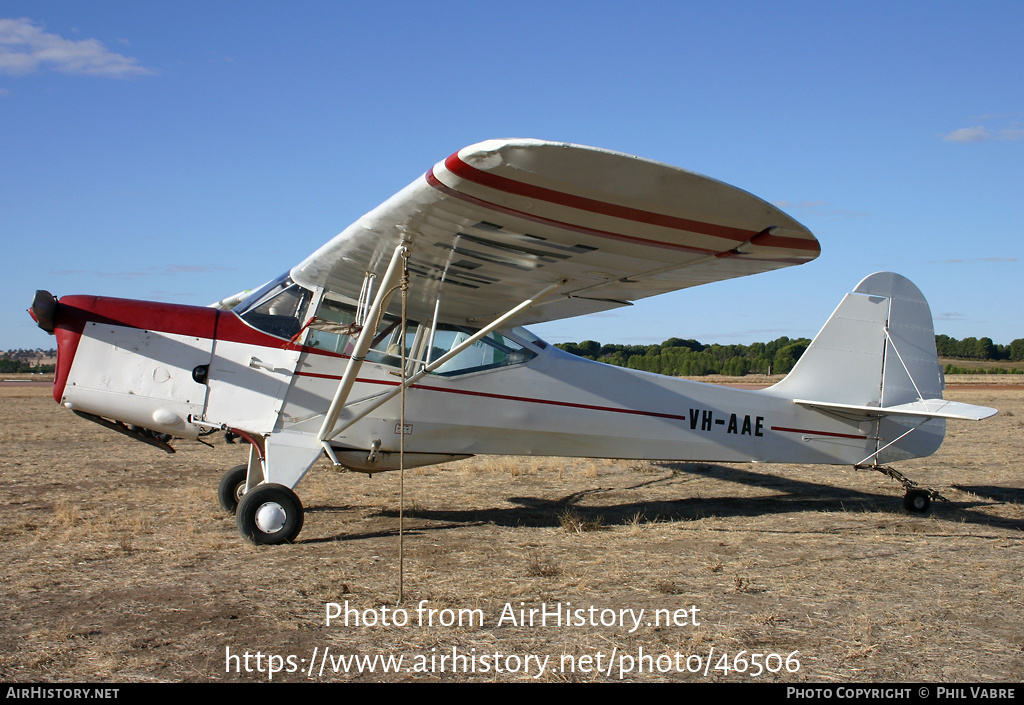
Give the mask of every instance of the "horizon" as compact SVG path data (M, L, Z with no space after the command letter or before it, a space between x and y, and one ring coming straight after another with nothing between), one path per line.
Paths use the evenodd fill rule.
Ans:
M634 346L640 346L661 345L673 339L686 340L692 340L702 345L741 346L748 347L755 344L766 344L784 337L794 341L804 339L813 340L814 336L795 336L781 335L769 340L756 340L750 343L726 342L707 342L694 338L683 338L679 336L670 336L657 343L636 343L612 341L603 341L589 338L580 340L562 340L554 341L543 337L545 342L553 345L572 344L580 344L588 341L597 342L603 345ZM30 351L56 352L57 347L55 339L51 347L36 346L31 348L23 347L8 348L4 350L0 350L0 354L7 354L21 350ZM1009 347L1016 339L1002 343L987 336L967 336L967 339L973 338L977 340L989 339L996 347ZM961 342L966 338L956 338L944 333L935 333L936 338L943 335ZM537 326L527 326L529 330L534 331Z

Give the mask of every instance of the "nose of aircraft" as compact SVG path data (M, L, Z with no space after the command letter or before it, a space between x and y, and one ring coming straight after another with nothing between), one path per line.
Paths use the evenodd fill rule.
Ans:
M61 315L61 308L56 297L46 290L37 290L28 311L38 327L57 338L57 362L54 380L54 400L60 402L70 365L70 361L74 356L78 341L78 335L68 335L68 331L58 329L58 318L68 319L67 315Z

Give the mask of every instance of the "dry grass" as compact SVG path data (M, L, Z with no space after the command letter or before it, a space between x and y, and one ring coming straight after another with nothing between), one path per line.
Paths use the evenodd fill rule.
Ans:
M233 518L221 513L214 492L222 472L239 462L245 448L181 443L170 457L71 416L37 388L0 388L0 440L3 450L0 514L8 531L0 561L0 681L233 681L266 679L265 674L225 673L225 649L310 657L315 648L341 654L439 655L460 652L548 655L557 664L563 655L706 653L800 653L800 671L762 675L760 681L1019 681L1024 673L1021 576L1024 568L1024 480L1024 390L950 390L950 398L1001 408L1003 413L982 423L951 423L946 443L934 457L901 464L906 474L939 490L952 501L923 518L903 514L898 485L879 474L842 468L594 461L551 458L482 458L406 474L403 605L413 616L422 599L440 615L480 609L484 625L348 627L324 623L325 602L340 602L362 611L394 607L398 592L398 476L343 474L319 465L298 490L308 514L297 545L256 548L239 539ZM580 608L685 611L696 606L696 623L638 627L497 625L507 604L518 611L558 603ZM523 674L349 673L313 675L312 680L528 680ZM624 680L705 680L703 674L667 673L626 674ZM597 673L547 671L541 680L617 680ZM749 675L711 671L706 680L749 680ZM308 681L306 672L278 673L274 680Z
M558 514L559 524L564 531L571 533L579 533L602 530L604 522L603 517L597 515L589 517L585 516L575 509L567 509Z

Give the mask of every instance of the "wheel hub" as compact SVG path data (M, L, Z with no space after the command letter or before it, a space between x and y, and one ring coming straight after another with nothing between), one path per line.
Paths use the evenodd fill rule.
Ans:
M258 528L264 533L271 534L278 532L283 528L287 520L287 515L283 507L279 504L275 502L269 502L260 506L256 511L255 520Z

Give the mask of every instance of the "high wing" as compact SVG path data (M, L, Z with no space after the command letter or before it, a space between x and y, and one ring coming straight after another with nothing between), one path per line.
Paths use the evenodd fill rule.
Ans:
M297 283L357 298L366 272L382 275L396 246L404 241L411 247L409 317L421 320L432 318L439 300L438 319L447 323L482 326L549 285L561 283L545 301L520 313L515 324L531 324L611 309L652 295L808 262L820 253L819 243L806 228L774 206L746 192L713 179L678 168L616 152L570 144L521 139L487 141L461 149L348 228L295 267L290 274Z

